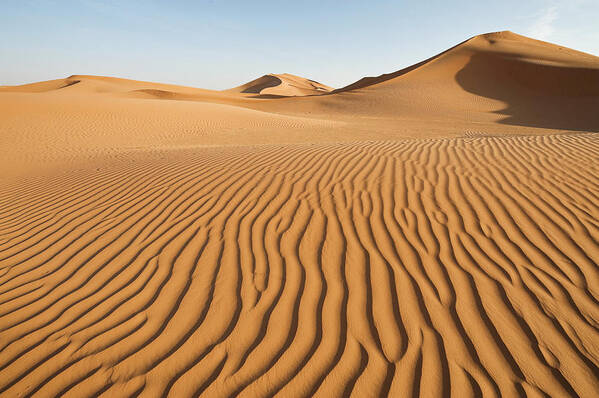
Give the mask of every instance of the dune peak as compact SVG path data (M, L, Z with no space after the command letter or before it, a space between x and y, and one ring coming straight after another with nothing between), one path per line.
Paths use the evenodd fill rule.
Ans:
M262 76L245 84L225 91L247 94L252 94L260 96L271 96L284 97L320 95L332 92L333 88L313 80L287 73L277 74L271 73Z

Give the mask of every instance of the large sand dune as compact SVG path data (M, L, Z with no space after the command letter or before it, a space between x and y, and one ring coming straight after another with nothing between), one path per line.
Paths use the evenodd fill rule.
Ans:
M231 90L219 91L103 77L77 76L0 90L0 396L131 396L208 397L249 396L540 397L599 396L599 181L598 58L506 32L475 37L435 57L397 73L362 80L336 91L300 86L312 81L289 75L269 75Z

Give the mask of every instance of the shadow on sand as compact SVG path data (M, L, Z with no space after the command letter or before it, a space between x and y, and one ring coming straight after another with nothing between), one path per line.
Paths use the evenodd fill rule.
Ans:
M263 90L267 88L274 87L282 84L282 80L275 76L270 75L266 75L254 81L256 84L249 87L242 91L242 93L250 93L259 94Z
M495 113L507 116L498 123L535 127L599 132L599 69L566 67L547 63L535 63L525 59L504 54L487 53L483 52L473 55L468 64L456 74L455 79L465 91L478 95L506 102L507 107Z

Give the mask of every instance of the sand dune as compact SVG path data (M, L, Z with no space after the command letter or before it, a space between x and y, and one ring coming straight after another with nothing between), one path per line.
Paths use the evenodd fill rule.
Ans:
M363 80L337 91L290 75L271 75L223 92L122 79L81 75L0 90L0 396L288 397L292 396L419 397L594 397L599 395L599 141L596 111L598 58L505 32L475 37L435 57L397 73Z
M507 31L476 36L430 59L396 72L376 77L367 77L323 97L309 100L303 99L280 101L276 109L280 111L306 111L383 118L385 124L417 119L427 127L431 118L457 123L477 123L588 131L599 131L599 68L599 58L594 56L551 44L531 39Z
M318 82L290 74L269 74L237 87L221 91L209 90L177 85L141 81L112 77L85 75L72 75L64 79L59 79L16 86L0 86L0 92L12 92L33 93L62 91L71 94L79 92L87 94L98 93L107 94L105 93L133 94L138 92L151 94L155 92L157 97L168 99L179 99L196 100L213 97L222 97L232 99L230 94L248 94L269 95L277 97L319 95L331 92L332 88ZM242 97L257 97L247 95Z
M112 77L85 75L72 75L64 79L59 79L36 83L27 84L18 86L5 86L0 88L0 92L19 92L28 93L53 92L58 91L62 94L82 93L87 94L123 93L132 92L136 90L155 90L185 93L206 94L214 91L183 86L141 81Z
M239 93L252 94L289 97L291 96L321 95L333 91L332 88L312 80L289 74L269 74L227 91Z

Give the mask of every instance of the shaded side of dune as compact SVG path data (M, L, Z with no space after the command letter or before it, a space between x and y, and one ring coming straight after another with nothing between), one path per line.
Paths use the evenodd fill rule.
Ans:
M585 68L546 64L508 54L485 52L478 52L471 57L467 65L456 74L455 79L463 89L476 95L499 100L506 103L506 108L495 113L507 116L498 123L546 128L591 131L599 131L599 68Z
M252 84L248 83L248 87L241 91L243 93L250 93L259 94L263 90L267 88L272 87L278 86L282 84L282 80L276 76L270 75L266 75L252 82Z

